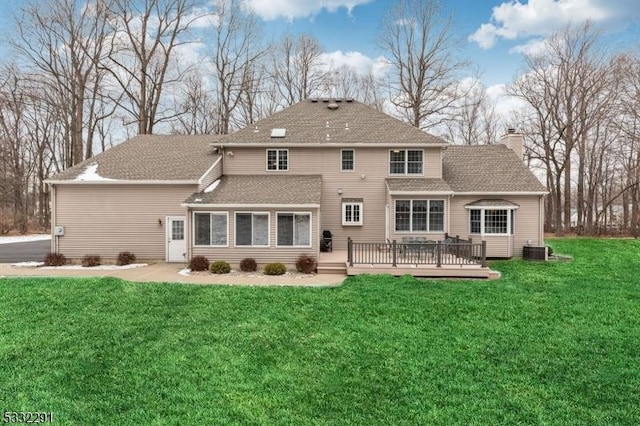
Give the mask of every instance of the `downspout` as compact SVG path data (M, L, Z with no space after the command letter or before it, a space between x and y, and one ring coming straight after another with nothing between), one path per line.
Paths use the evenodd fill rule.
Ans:
M541 246L545 245L544 240L544 195L541 195L539 199L539 224L538 228L539 236L539 245Z
M58 253L58 236L56 236L54 230L57 223L57 207L56 209L57 201L57 188L55 184L50 184L51 196L50 204L51 216L51 227L50 232L52 237L51 242L51 252Z

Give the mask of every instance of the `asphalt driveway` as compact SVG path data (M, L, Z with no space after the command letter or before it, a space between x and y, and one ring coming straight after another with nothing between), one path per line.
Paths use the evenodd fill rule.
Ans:
M42 261L48 252L49 254L51 244L50 240L39 240L41 241L20 242L0 244L0 263L12 263L32 261Z

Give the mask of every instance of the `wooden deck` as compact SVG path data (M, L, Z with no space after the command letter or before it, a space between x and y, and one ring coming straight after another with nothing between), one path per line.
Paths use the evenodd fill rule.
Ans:
M347 250L336 250L332 252L320 253L318 264L318 273L345 273L348 275L371 274L390 274L395 276L410 275L418 277L440 277L481 278L485 279L490 278L499 278L499 273L481 265L443 265L439 267L433 265L399 264L395 267L390 264L372 264L360 263L350 267L347 262L348 256Z

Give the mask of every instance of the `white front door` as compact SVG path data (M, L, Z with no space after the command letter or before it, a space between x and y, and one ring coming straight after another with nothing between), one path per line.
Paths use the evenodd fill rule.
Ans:
M167 240L166 259L167 262L184 262L186 258L185 220L185 217L174 217L166 217L166 236Z

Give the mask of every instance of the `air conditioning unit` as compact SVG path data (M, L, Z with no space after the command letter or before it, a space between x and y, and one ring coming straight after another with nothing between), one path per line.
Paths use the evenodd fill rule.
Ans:
M64 226L55 226L54 229L54 235L57 236L64 236Z

